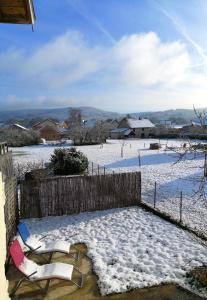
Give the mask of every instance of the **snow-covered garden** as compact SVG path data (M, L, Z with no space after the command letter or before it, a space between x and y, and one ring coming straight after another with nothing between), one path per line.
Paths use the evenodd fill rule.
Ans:
M31 231L32 235L46 234L48 241L59 239L68 240L69 236L76 234L70 239L72 243L85 243L88 248L88 256L92 259L94 270L98 276L98 282L102 295L127 291L134 288L140 288L157 285L164 283L175 283L203 297L207 297L207 288L197 288L186 275L193 267L207 264L207 248L203 246L189 233L137 207L126 208L86 213L71 216L49 217L38 220L34 219L25 220ZM175 140L168 141L162 140L162 150L149 150L149 144L158 141L149 139L147 140L108 140L105 145L83 146L78 148L87 155L88 159L101 166L105 166L107 170L118 172L141 171L142 175L142 199L149 203L153 203L154 185L157 181L157 206L179 219L178 211L180 190L183 192L183 219L185 223L204 232L207 224L207 207L205 201L199 199L195 193L198 188L199 180L202 176L203 157L198 157L193 160L188 160L173 164L178 160L175 151L165 151L166 145L170 147L183 145L183 141ZM36 146L13 149L15 163L22 163L36 161L48 162L55 146L40 145Z
M157 140L147 139L141 140L134 139L130 140L109 140L102 146L98 145L77 147L87 155L88 159L101 166L105 166L108 171L120 172L141 171L142 175L142 200L153 205L154 195L154 188L155 182L157 183L156 208L162 210L179 220L180 196L181 190L183 195L182 215L184 223L188 226L206 234L207 222L207 201L200 198L198 193L200 181L203 175L204 157L198 156L194 160L192 156L185 160L175 164L178 158L177 154L173 151L165 151L166 147L180 147L186 141L180 140L161 140L162 149L158 150L149 150L150 143L157 142ZM14 157L15 162L23 163L29 161L48 162L54 150L55 146L51 145L38 145L40 146L25 147L13 149ZM139 154L140 158L141 166L139 166Z
M203 288L199 289L189 281L191 280L185 275L194 267L207 263L207 248L204 247L188 233L154 215L147 212L137 207L116 209L86 213L71 216L51 217L44 218L39 220L35 219L28 219L26 222L33 236L37 237L41 234L46 235L49 242L58 239L69 240L73 243L86 243L88 250L87 255L92 259L94 272L98 275L98 284L102 295L114 293L124 292L131 289L155 286L164 283L175 283L203 297L207 296L207 289Z

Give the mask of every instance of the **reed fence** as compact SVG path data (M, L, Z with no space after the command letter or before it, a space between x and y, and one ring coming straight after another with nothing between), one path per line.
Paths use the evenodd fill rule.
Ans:
M22 218L30 218L50 216L55 216L75 214L82 212L100 210L138 205L141 200L141 175L140 171L135 173L127 173L98 175L76 176L62 176L33 180L27 180L21 181L20 186L21 203L20 204L20 213Z
M4 184L4 189L6 198L5 199L5 203L4 212L6 228L6 237L7 245L9 242L16 233L16 227L18 220L18 215L17 194L17 182L16 177L14 174L13 164L12 159L12 153L8 151L8 148L6 143L2 143L1 145L0 143L0 172L2 173L2 177Z

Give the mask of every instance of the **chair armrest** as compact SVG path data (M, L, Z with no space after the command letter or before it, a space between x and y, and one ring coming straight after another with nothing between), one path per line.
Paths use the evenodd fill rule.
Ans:
M37 273L37 271L34 272L27 276L29 278L33 275Z
M33 252L39 249L40 247L41 249L41 245L39 246L38 247L33 249L30 247L29 246L30 250L29 252Z
M40 247L41 249L41 245L39 246L38 247L33 249L35 251L39 249Z
M39 241L45 238L46 237L48 236L46 235L42 236L39 240Z

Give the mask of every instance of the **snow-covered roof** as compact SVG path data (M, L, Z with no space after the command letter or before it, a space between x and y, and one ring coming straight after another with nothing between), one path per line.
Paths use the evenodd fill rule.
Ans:
M125 136L127 136L132 132L134 131L131 129L127 129L124 133Z
M49 118L48 118L46 119L45 119L33 125L34 128L38 127L45 123L46 122L50 122L54 124L55 125L59 125L59 123L58 123L53 120Z
M118 128L111 130L111 133L121 133L125 136L128 136L132 131L133 133L133 130L128 128Z
M193 126L194 125L201 126L202 125L207 126L207 117L201 119L197 118L192 121Z
M21 125L16 123L17 124L14 124L12 125L23 130L30 130L25 127Z
M132 119L128 118L127 121L130 128L154 128L155 126L150 120L146 119L142 119L140 120L136 119Z
M116 129L112 129L111 132L112 133L122 133L129 130L128 128L114 128Z

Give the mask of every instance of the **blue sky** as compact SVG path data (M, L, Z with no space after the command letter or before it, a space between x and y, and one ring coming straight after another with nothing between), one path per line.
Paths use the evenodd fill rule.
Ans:
M92 106L108 110L121 112L148 111L181 108L192 108L193 104L197 107L206 107L207 91L207 0L103 0L33 0L37 17L34 34L30 26L0 24L0 104L1 110L12 109L76 106Z

